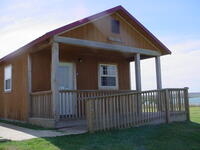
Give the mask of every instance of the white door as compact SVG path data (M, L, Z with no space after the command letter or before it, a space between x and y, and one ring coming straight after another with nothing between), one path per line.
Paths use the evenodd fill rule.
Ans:
M74 87L75 76L74 75L74 67L73 63L60 63L59 65L58 78L59 86L59 90L72 90L76 89ZM75 95L71 92L64 92L62 95L61 92L59 96L60 110L60 117L68 117L74 114L75 113L76 103Z

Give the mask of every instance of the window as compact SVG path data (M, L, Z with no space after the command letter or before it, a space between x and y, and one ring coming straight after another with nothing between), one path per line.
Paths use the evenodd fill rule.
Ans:
M99 87L102 89L117 89L118 87L117 69L117 66L115 65L104 64L100 64L99 69Z
M12 85L12 67L13 66L9 65L5 67L4 70L4 91L6 92L11 91Z
M120 22L118 20L112 19L111 24L111 25L112 30L111 28L112 32L113 33L119 34L120 32Z

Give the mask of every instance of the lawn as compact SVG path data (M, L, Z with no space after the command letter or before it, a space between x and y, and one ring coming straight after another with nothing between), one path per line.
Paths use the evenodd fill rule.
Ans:
M191 121L194 122L199 123L200 125L200 107L190 107L190 111Z
M57 150L61 149L72 150L200 150L200 119L197 117L200 117L200 107L191 107L191 120L195 122L175 123L166 125L148 126L136 128L124 129L116 131L103 132L99 132L94 134L87 134L68 136L59 137L53 138L41 138L19 142L8 142L0 144L0 150L5 149L34 150Z

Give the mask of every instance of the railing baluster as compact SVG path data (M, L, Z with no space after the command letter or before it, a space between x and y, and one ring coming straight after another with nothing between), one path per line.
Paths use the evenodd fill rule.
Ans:
M52 111L52 106L48 104L51 102L51 98L48 98L49 95L51 95L51 91L44 91L42 92L37 92L31 93L31 97L30 108L31 109L30 112L30 117L48 118L50 118L53 116L48 113Z

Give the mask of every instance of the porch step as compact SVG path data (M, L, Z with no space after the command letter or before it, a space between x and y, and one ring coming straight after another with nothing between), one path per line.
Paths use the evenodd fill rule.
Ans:
M56 127L57 129L66 128L78 127L79 128L87 128L86 121L87 120L62 120L56 123Z

